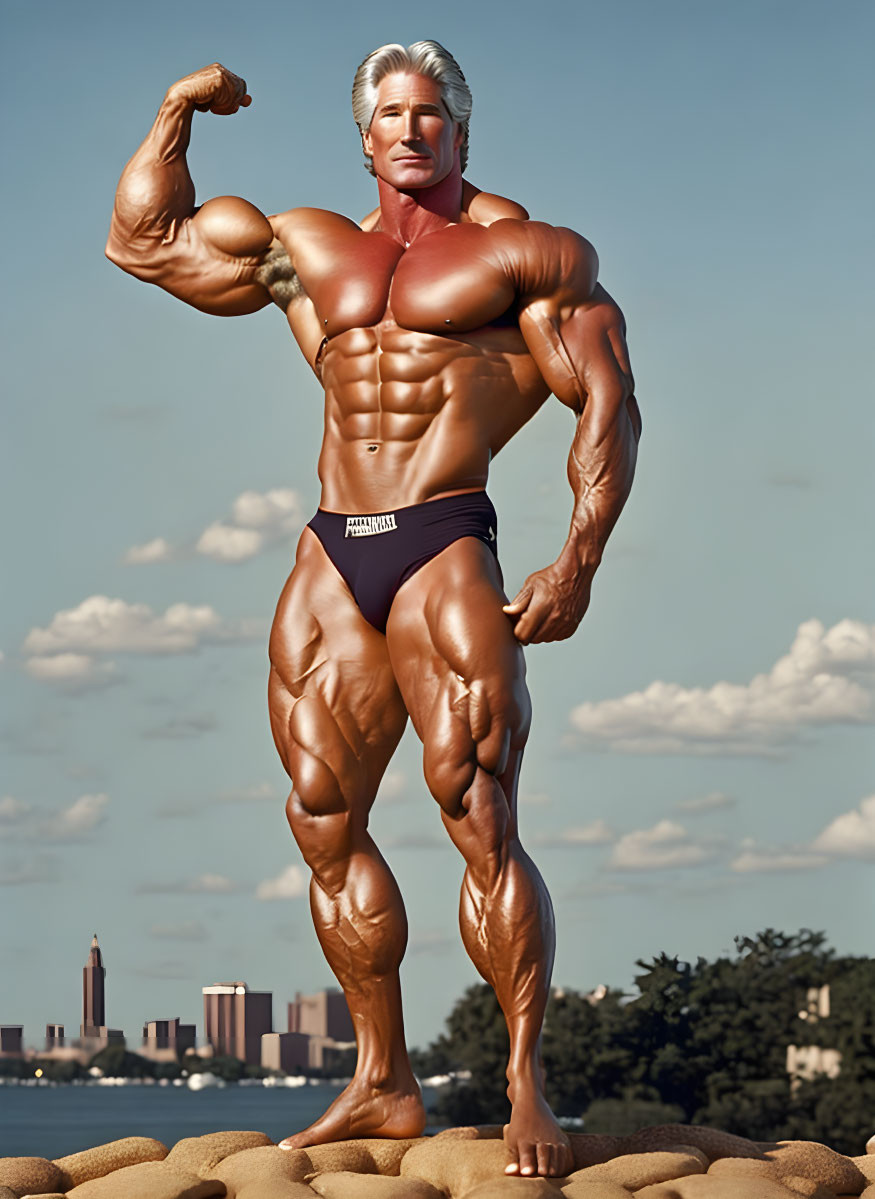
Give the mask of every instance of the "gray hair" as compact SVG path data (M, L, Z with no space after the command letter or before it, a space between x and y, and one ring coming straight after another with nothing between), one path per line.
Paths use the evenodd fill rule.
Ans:
M463 172L467 166L469 139L469 124L472 107L472 95L460 67L451 54L436 41L425 40L415 43L406 48L399 44L387 44L370 53L359 66L354 79L352 93L352 105L354 118L362 135L370 128L377 102L377 88L382 79L393 73L404 73L420 75L432 79L439 85L444 103L452 119L462 125L463 139L460 149L460 161ZM365 154L365 168L375 176L371 158Z

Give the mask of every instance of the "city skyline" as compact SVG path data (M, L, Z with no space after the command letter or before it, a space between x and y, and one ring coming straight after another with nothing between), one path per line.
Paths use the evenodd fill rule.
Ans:
M520 832L555 901L558 942L553 984L586 992L601 984L632 990L637 961L658 954L713 958L766 927L823 929L839 953L869 954L875 881L875 784L871 746L875 668L870 532L873 407L868 395L872 162L868 154L875 8L858 0L834 8L803 0L725 6L634 0L621 7L550 0L534 21L489 3L477 19L457 0L428 15L388 0L333 23L269 0L238 9L220 2L156 0L136 31L108 5L34 0L6 12L11 94L26 97L6 129L7 288L3 299L8 425L1 476L8 529L0 639L4 776L0 786L0 927L0 1013L37 1029L77 1011L83 928L112 946L107 1017L129 1030L162 1013L199 1025L203 980L246 979L278 996L334 985L311 925L307 873L283 815L288 786L266 722L267 629L301 529L319 503L320 391L277 309L234 320L207 317L124 275L102 257L116 180L173 81L216 59L245 77L254 103L232 118L196 114L190 155L198 199L239 193L269 213L309 204L360 218L376 204L348 101L354 69L381 42L436 38L456 56L473 90L470 181L524 204L534 218L581 231L599 252L601 281L624 309L643 423L637 479L594 584L591 607L573 640L526 651L534 720L521 777ZM369 827L401 885L411 936L401 975L409 1044L432 1042L464 989L480 980L461 946L457 918L462 866L422 780L421 747L408 731L384 781ZM564 471L574 422L551 401L496 459L490 481L502 567L510 594L563 545L572 505Z
M286 1032L273 1028L273 991L255 991L243 980L201 986L203 1010L202 1036L197 1036L198 1025L183 1023L178 1016L143 1019L141 1039L125 1036L124 1029L111 1029L106 1026L105 978L107 973L98 939L94 933L82 975L82 1006L78 1037L66 1037L64 1022L46 1023L41 1046L27 1037L27 1024L3 1020L8 1013L0 1010L0 1056L25 1054L68 1058L78 1053L91 1056L107 1045L123 1041L131 1052L159 1058L208 1047L218 1056L233 1056L249 1065L261 1065L264 1057L262 1037L269 1035L273 1039L269 1052L272 1068L281 1069L323 1065L325 1050L356 1040L343 992L334 987L309 995L296 990L294 1000L286 1001Z

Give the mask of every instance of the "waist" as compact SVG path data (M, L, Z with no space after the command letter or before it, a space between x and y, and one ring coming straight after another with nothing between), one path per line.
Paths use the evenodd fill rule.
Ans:
M424 518L442 520L461 512L486 512L494 517L495 509L483 488L434 497L421 503L370 512L341 512L319 506L317 513L340 519L346 522L347 529L346 536L364 536L391 530L401 526L405 521Z

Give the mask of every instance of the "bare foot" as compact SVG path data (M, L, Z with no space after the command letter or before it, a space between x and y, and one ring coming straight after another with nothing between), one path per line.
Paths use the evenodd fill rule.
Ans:
M561 1129L543 1097L535 1089L523 1091L512 1102L512 1113L510 1123L504 1127L504 1140L512 1158L504 1172L509 1175L560 1177L567 1175L573 1169L573 1160L569 1141Z
M402 1087L395 1086L377 1087L355 1077L323 1115L306 1129L281 1141L278 1147L289 1150L360 1137L410 1138L420 1136L427 1120L418 1084L413 1080Z

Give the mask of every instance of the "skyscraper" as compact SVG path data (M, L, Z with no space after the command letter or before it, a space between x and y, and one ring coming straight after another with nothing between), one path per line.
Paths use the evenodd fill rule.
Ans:
M104 984L105 971L96 933L92 941L87 964L83 969L83 996L82 1023L80 1029L81 1038L103 1036L106 1028Z

